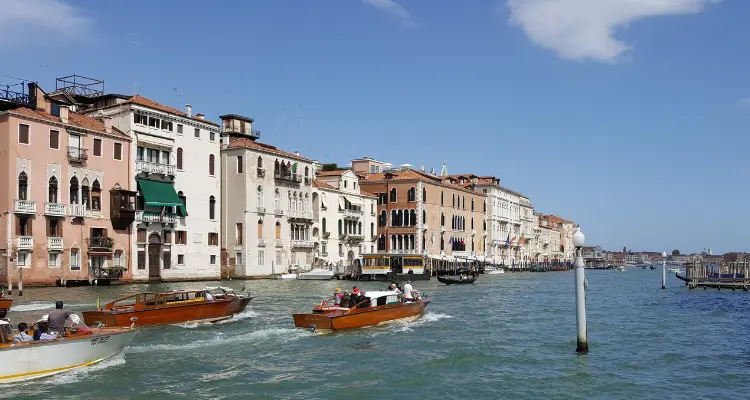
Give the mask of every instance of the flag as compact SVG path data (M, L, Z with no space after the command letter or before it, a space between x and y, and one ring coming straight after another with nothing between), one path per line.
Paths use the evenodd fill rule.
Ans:
M506 246L508 246L509 248L510 244L510 233L508 233L508 235L506 239Z
M163 220L165 213L165 208L164 205L160 214L160 220Z
M298 163L296 161L291 167L291 171L294 173L296 173Z
M522 232L521 237L519 240L519 244L524 245L522 244L526 244L524 242L525 240L524 235Z
M451 244L452 246L453 242L453 239L452 236L449 240L449 244Z

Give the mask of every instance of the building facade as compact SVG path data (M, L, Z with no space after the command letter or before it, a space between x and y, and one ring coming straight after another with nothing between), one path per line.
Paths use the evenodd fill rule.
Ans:
M130 280L132 275L126 264L131 251L130 227L134 217L133 198L129 191L130 138L112 125L111 119L95 119L71 112L67 104L55 101L32 83L29 105L0 111L0 187L5 195L0 195L0 235L3 239L0 249L1 281L8 285L21 279L24 283L38 285L64 284L71 281L93 281L101 279Z
M191 105L182 111L161 104L142 96L105 95L97 99L86 112L89 116L112 119L114 126L132 138L130 155L127 159L132 172L129 184L137 193L136 214L132 238L133 255L130 261L133 280L197 280L218 279L220 275L220 250L219 245L221 192L219 159L220 145L220 132L217 124L207 120L200 114L193 115Z
M223 141L221 160L223 201L221 205L222 213L222 249L224 253L223 262L229 272L235 276L252 277L283 273L293 266L311 267L320 255L320 249L315 247L312 179L314 175L313 161L303 157L298 152L290 153L257 141L261 133L252 129L253 119L234 114L221 116Z
M319 249L322 262L338 265L351 265L365 253L376 253L376 242L377 238L376 217L377 198L373 195L362 191L359 177L351 170L319 171L313 183L314 238Z

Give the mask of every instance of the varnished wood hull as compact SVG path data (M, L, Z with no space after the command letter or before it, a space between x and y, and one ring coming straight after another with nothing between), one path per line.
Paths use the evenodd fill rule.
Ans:
M82 313L86 324L92 326L99 322L109 327L120 326L130 326L133 322L130 318L136 317L135 325L149 325L174 324L189 322L214 322L229 318L245 309L252 298L248 297L189 304L170 305L161 307L155 307L139 311L112 311L108 310L98 311L87 311Z
M394 304L367 308L346 313L346 311L328 311L320 313L313 313L293 314L295 327L309 329L317 331L319 330L326 331L360 328L368 326L372 326L384 322L420 316L423 313L430 300L400 304Z
M0 309L10 309L13 301L13 299L4 297L2 298L0 298Z

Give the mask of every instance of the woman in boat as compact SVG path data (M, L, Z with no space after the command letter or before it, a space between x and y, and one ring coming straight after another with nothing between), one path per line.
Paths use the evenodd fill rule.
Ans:
M334 299L334 307L338 307L337 308L341 306L341 301L343 297L343 295L340 288L336 288L335 291L333 301Z

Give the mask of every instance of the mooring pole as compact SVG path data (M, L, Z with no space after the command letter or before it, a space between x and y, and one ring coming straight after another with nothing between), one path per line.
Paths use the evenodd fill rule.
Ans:
M573 235L573 243L576 249L575 276L576 313L577 333L577 345L576 352L581 354L588 353L587 326L586 320L585 283L585 276L584 261L582 255L582 248L584 245L585 237L578 226Z
M664 289L666 288L666 252L663 252L662 255L663 258L662 263L662 283L661 288Z

